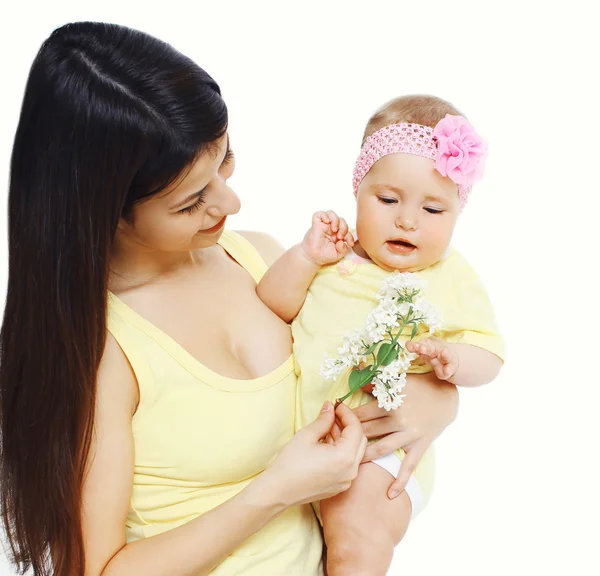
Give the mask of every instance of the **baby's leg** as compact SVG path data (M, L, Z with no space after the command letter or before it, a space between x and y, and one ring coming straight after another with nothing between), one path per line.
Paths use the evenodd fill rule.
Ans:
M387 496L387 491L393 479L391 475L381 467L371 462L360 465L358 475L348 490L332 498L321 501L320 508L327 551L327 576L368 576L385 575L391 563L394 547L403 537L407 529L411 516L411 502L405 491L392 501Z

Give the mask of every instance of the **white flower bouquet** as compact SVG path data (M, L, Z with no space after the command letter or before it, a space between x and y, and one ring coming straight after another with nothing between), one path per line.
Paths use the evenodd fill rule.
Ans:
M427 284L412 273L393 272L383 281L377 296L379 302L377 306L367 317L363 329L346 333L336 358L326 358L321 367L320 374L327 379L336 380L347 368L351 370L348 379L349 392L337 401L342 402L357 390L369 384L375 385L372 393L378 400L378 405L389 411L397 409L402 403L403 395L402 391L406 381L406 372L417 355L406 350L399 341L400 336L409 329L409 340L413 340L419 330L419 325L426 325L430 334L441 326L441 316L439 311L422 297L422 292Z

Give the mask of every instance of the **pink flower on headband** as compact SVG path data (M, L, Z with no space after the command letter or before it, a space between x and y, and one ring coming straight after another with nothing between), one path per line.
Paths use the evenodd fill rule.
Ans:
M469 187L482 177L484 164L487 153L487 145L475 131L471 124L463 116L455 116L447 114L434 128L433 134L437 142L437 157L435 163L436 168L442 176L447 176L458 185L464 187Z

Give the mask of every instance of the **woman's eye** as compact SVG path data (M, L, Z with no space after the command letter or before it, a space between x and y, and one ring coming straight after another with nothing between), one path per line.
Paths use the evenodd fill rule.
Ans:
M203 205L204 201L204 200L203 196L200 196L197 201L193 204L187 207L180 210L179 213L187 214L191 214L196 211Z
M443 210L441 209L431 208L425 207L427 208L423 208L429 213L434 214L439 214L443 212Z
M385 197L381 197L379 196L378 198L380 202L384 203L385 204L392 204L397 203L397 200L393 198Z

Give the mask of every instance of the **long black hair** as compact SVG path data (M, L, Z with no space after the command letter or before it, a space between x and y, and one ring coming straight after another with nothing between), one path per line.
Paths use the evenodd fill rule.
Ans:
M54 31L39 49L28 78L12 154L9 196L9 272L7 298L0 338L0 460L1 512L14 563L24 572L31 567L35 575L83 575L85 568L81 516L82 486L93 429L97 371L105 344L110 250L120 218L129 216L134 205L169 185L227 130L227 110L218 86L207 73L173 47L144 33L112 24L85 22L68 24Z

